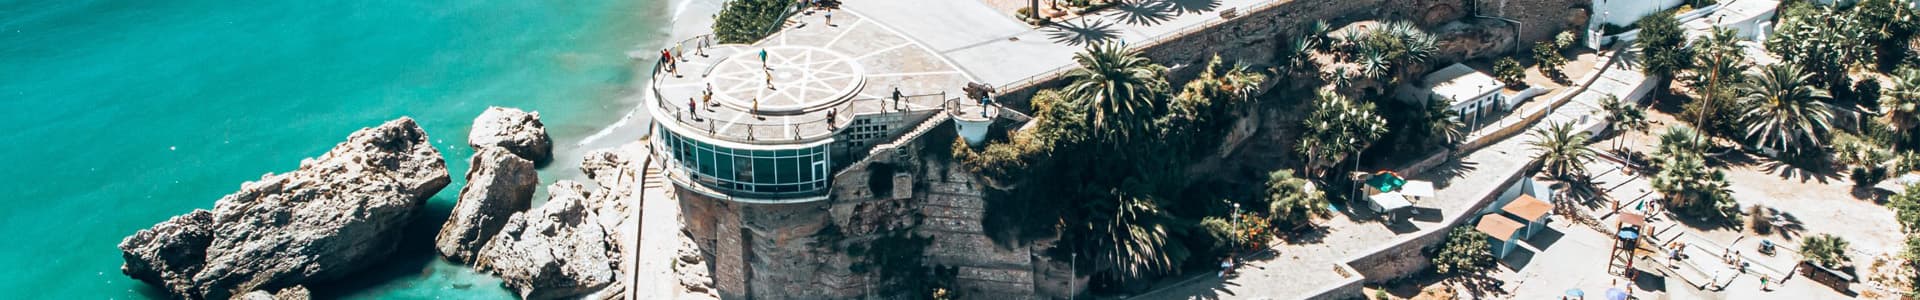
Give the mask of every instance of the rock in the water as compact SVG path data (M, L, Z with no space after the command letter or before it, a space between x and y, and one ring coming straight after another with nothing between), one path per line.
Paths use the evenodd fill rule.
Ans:
M498 147L484 147L471 158L471 167L467 174L467 184L461 191L458 203L436 239L436 248L440 254L456 262L471 263L475 254L503 227L514 213L528 210L531 206L532 197L539 180L533 163Z
M551 143L537 112L527 112L514 108L490 107L475 119L469 135L469 144L475 149L481 149L490 146L502 147L521 157L537 163L543 163L551 159Z
M630 184L634 177L633 169L628 167L630 159L620 151L603 149L592 151L585 155L580 167L587 177L602 187L609 188L615 188Z
M206 249L213 241L213 213L197 209L187 214L176 216L149 229L141 230L125 239L120 246L125 261L122 270L126 275L166 289L177 295L190 295L195 293L192 275L198 272L204 263Z
M240 299L249 300L309 300L311 297L309 291L303 286L293 286L281 290L275 293L270 293L258 290L246 293L240 297Z
M347 140L319 158L304 160L297 171L279 175L267 174L259 180L243 184L240 190L217 201L208 223L203 212L195 212L142 231L124 240L121 246L126 261L122 271L133 277L164 285L178 297L224 299L255 290L274 290L316 281L334 280L381 261L395 248L402 234L401 230L432 195L450 183L445 163L422 129L407 117L353 133ZM211 241L202 243L199 234L211 235Z
M599 223L588 221L597 217L589 199L593 197L581 183L570 181L561 181L548 187L550 199L540 207L530 211L514 214L506 226L484 246L476 262L478 266L501 277L506 285L518 291L524 299L549 299L579 296L601 290L614 282L615 263L607 232Z

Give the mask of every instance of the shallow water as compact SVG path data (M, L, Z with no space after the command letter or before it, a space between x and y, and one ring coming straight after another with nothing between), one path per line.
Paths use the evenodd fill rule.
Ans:
M626 115L637 74L625 51L656 48L665 35L666 1L598 0L556 1L414 1L410 0L264 1L0 0L0 129L6 147L0 147L0 188L14 195L0 215L0 270L0 299L151 298L154 290L119 273L121 258L116 245L125 235L196 208L210 208L215 200L265 173L293 171L302 158L318 156L355 130L407 115L419 120L446 158L455 182L430 201L431 211L412 230L419 237L379 267L346 281L315 287L321 295L354 298L511 298L496 280L434 258L426 248L460 187L470 151L464 139L473 117L492 104L539 111L556 143L557 162L542 169L542 181L577 177L577 143Z

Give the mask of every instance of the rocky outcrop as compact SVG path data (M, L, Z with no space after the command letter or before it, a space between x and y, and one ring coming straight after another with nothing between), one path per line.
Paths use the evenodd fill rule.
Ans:
M192 295L197 293L193 279L204 264L206 248L213 242L213 213L197 209L187 214L173 217L148 229L139 231L124 240L121 246L125 263L122 268L123 273L131 277L165 289L176 295Z
M571 181L561 181L548 187L550 197L548 202L533 210L514 214L503 229L480 252L477 261L478 266L499 276L506 285L518 291L524 299L549 299L579 296L601 290L614 282L615 257L609 242L609 231L593 220L598 217L590 199L594 197L582 184Z
M531 206L532 197L539 180L533 163L498 147L483 147L472 157L469 170L466 175L467 185L462 188L457 204L436 238L435 245L440 254L456 262L471 263L475 254L503 227L514 213L528 210Z
M310 292L303 286L295 286L286 288L274 293L269 293L265 291L255 291L244 294L239 298L246 300L306 300L311 299Z
M311 282L337 279L383 260L396 246L403 228L430 197L449 183L448 173L439 152L432 147L425 132L412 120L404 117L373 128L361 129L323 156L302 161L300 168L292 173L264 175L260 180L243 184L240 190L217 201L212 212L196 211L133 234L120 244L126 263L122 269L128 276L161 285L177 297L223 299L253 290L274 290Z
M491 107L475 119L467 141L475 149L490 147L501 147L525 159L538 163L544 163L550 160L552 145L537 112L526 112L515 108Z

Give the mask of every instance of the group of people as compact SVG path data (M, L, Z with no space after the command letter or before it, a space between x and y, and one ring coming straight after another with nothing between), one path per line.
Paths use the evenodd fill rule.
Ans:
M661 50L660 61L663 65L664 69L676 77L683 77L679 72L678 63L688 61L684 52L684 42L679 42L670 48ZM711 46L710 35L704 35L699 37L694 47L696 54L702 57L707 57L703 50Z

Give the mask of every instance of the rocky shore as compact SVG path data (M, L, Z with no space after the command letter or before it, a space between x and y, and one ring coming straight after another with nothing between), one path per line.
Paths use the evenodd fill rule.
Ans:
M243 184L240 190L217 201L214 209L188 212L127 236L120 245L124 257L123 273L185 299L307 299L306 285L337 280L383 262L402 239L402 227L421 213L426 201L449 184L449 172L441 155L430 143L426 133L411 118L403 118L358 131L326 154L302 161L299 169ZM535 188L540 182L534 165L551 158L551 142L536 113L495 106L476 118L468 143L476 150L458 201L434 241L434 250L450 261L467 264L500 277L504 285L527 299L586 298L613 298L621 296L631 274L623 274L621 260L634 249L620 239L637 237L637 205L632 198L637 180L636 147L594 151L585 156L580 169L592 182L562 180L549 186L546 203L533 207Z
M298 170L283 174L267 174L257 181L244 183L239 191L217 200L214 211L196 210L128 236L120 245L126 263L121 270L129 276L158 286L178 297L192 299L224 299L254 291L275 291L308 283L338 279L379 262L394 250L401 236L399 229L410 221L430 197L449 184L448 172L439 152L432 147L425 132L411 118L403 118L358 131L326 154L302 162Z

